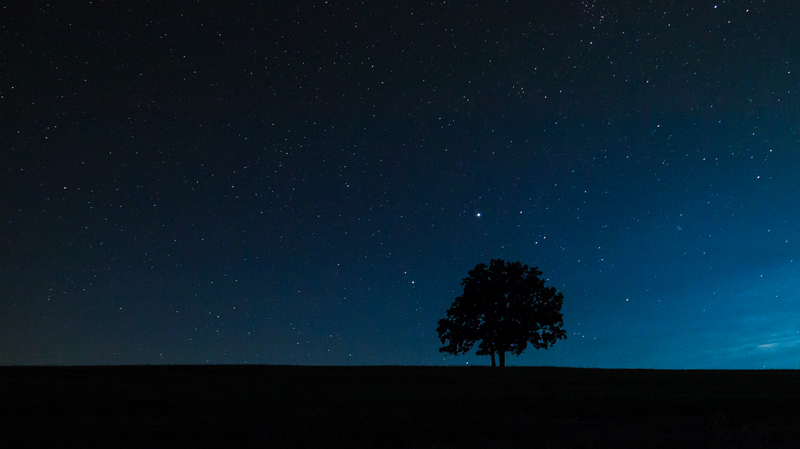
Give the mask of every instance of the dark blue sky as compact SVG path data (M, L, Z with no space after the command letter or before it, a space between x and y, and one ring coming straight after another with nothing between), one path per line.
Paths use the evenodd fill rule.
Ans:
M800 368L800 136L800 36L797 12L779 1L605 2L351 2L277 2L242 6L202 1L186 6L76 2L69 6L34 1L2 10L0 26L0 364L184 364L209 363L328 364L488 364L488 357L441 355L435 330L471 268L496 257L536 266L565 297L562 311L568 338L549 349L509 358L508 365L662 368Z

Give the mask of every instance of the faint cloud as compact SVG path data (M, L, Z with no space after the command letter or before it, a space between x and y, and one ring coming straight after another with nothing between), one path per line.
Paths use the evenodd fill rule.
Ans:
M741 344L725 348L725 350L735 356L751 356L766 353L774 353L795 350L800 347L800 332L795 331L779 334L772 334L761 337L751 337Z
M790 335L786 335L782 337L774 337L766 343L761 344L756 347L756 349L763 350L786 350L800 347L800 336L797 331Z

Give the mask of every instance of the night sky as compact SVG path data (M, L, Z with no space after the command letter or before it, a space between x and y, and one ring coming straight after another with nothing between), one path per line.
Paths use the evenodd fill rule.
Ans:
M475 265L499 258L539 267L548 283L564 295L564 326L568 337L547 351L530 349L507 364L618 368L800 368L800 15L790 2L767 1L360 2L198 2L19 2L0 10L0 365L149 364L488 365L489 357L440 355L436 325L462 288L461 281Z

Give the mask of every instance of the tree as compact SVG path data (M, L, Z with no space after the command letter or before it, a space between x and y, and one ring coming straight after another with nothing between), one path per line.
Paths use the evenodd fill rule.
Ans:
M439 320L437 331L443 346L439 352L454 354L468 353L479 340L477 355L491 355L493 367L496 353L499 357L499 366L505 366L505 352L519 356L530 344L537 349L546 349L558 340L566 338L561 311L564 296L551 287L545 287L545 280L538 278L543 273L536 267L531 268L518 262L510 263L500 259L492 259L489 266L481 263L468 272L468 277L462 279L464 293L456 298L444 318Z

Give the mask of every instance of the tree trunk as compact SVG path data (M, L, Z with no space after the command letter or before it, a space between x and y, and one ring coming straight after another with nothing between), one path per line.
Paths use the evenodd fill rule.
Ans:
M505 351L499 351L499 366L501 367L505 367Z
M496 366L495 355L495 354L492 350L491 355L491 366L494 367Z

